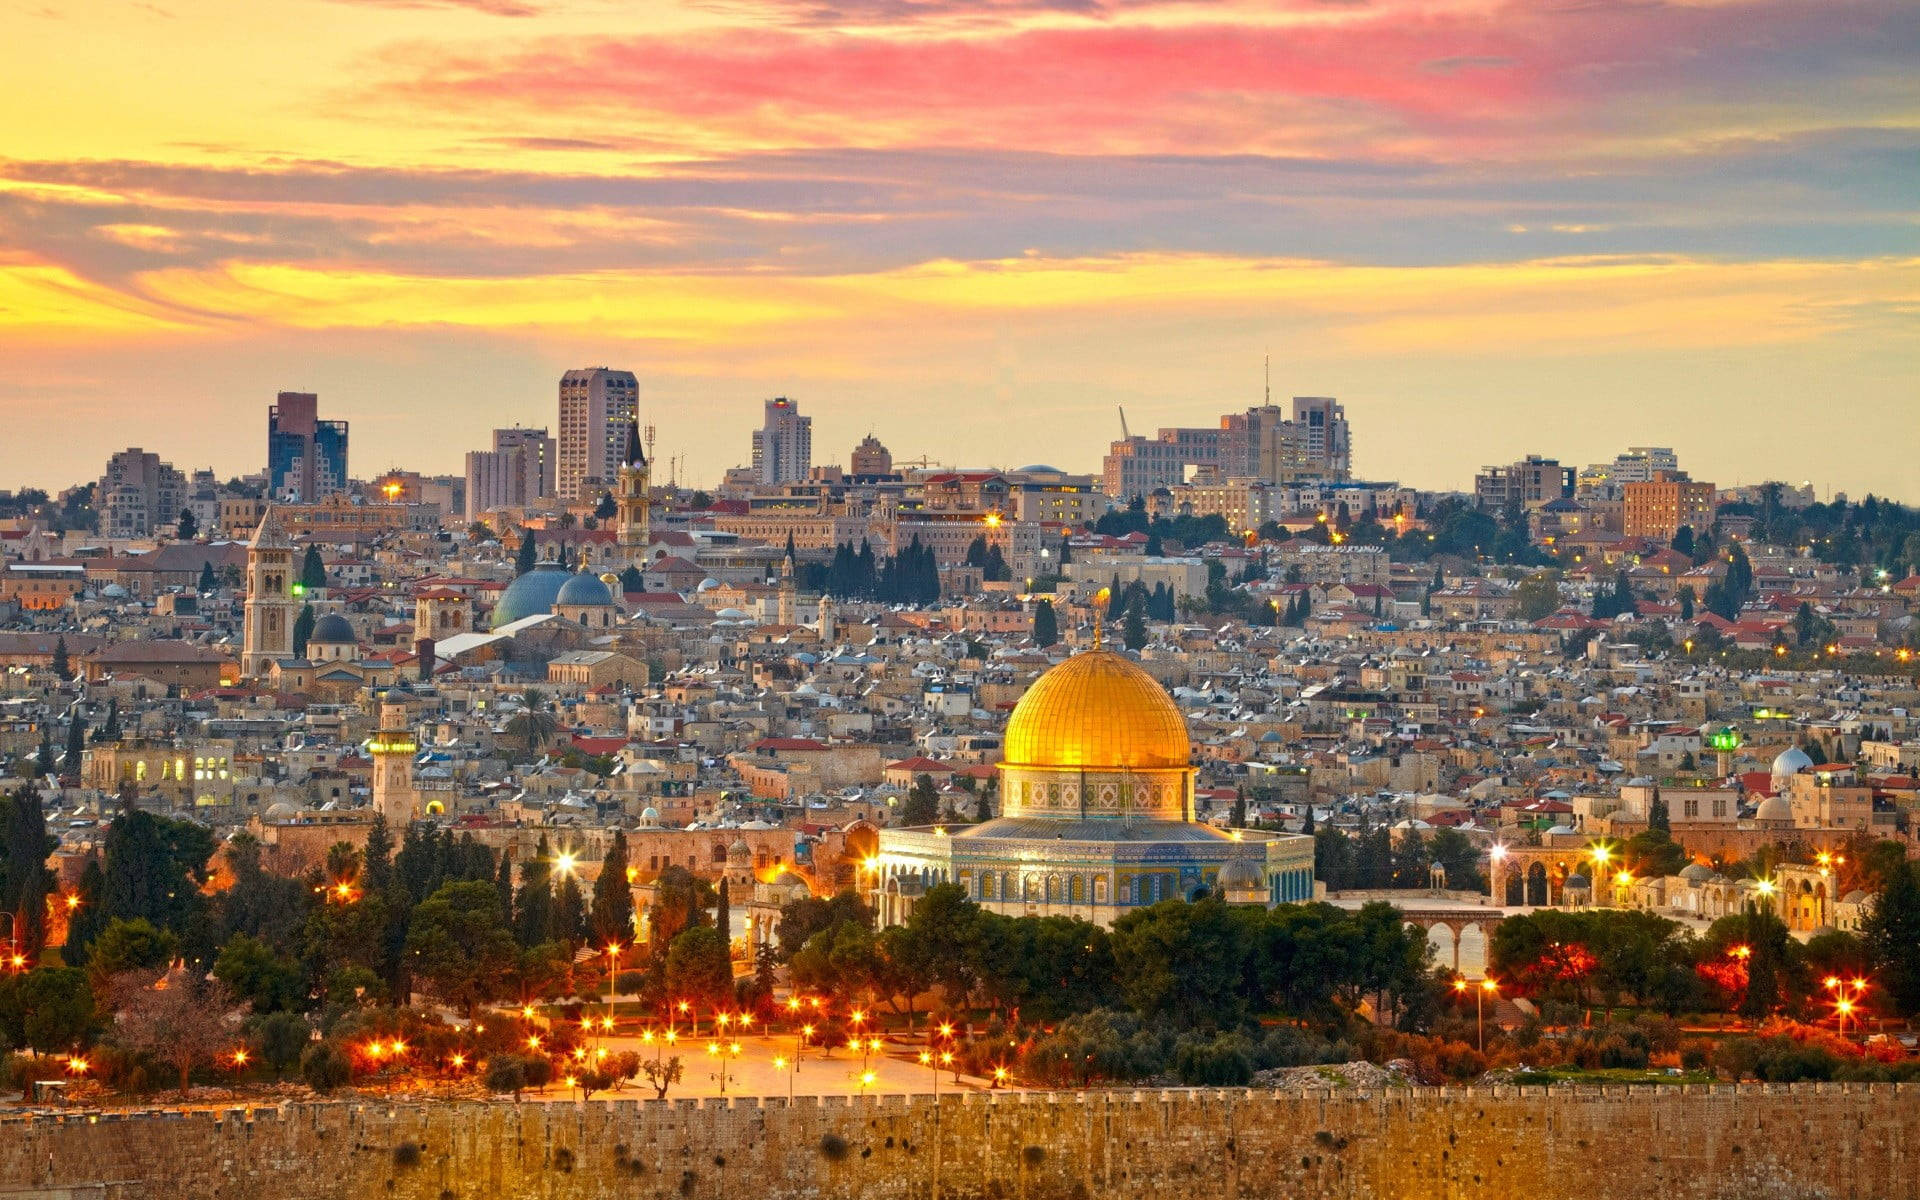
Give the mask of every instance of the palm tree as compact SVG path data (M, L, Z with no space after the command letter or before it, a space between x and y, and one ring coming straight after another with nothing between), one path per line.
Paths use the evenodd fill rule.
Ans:
M553 736L559 726L553 714L546 710L544 698L538 691L530 689L522 696L527 706L526 711L513 717L507 722L506 731L513 737L524 739L530 751L537 749Z

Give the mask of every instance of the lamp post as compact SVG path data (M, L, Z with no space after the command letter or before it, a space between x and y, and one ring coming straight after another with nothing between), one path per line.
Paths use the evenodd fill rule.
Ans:
M720 1094L726 1095L728 1076L728 1063L730 1058L737 1058L741 1052L740 1043L734 1042L723 1045L716 1041L710 1041L707 1046L708 1054L716 1058L719 1066L718 1077Z
M1596 843L1589 848L1589 855L1593 860L1595 868L1592 883L1590 899L1595 907L1602 907L1599 902L1601 894L1601 882L1612 853L1611 849L1605 845Z
M1844 1038L1847 1018L1853 1015L1859 1004L1860 998L1868 986L1866 980L1858 977L1846 980L1832 975L1823 980L1825 988L1833 994L1838 1034Z
M1478 1049L1482 1055L1485 1051L1484 1028L1484 1001L1486 997L1497 993L1498 986L1496 981L1491 978L1483 978L1474 986L1466 978L1456 978L1452 984L1457 995L1463 995L1471 988L1475 996Z
M773 1065L778 1069L787 1071L789 1078L789 1102L792 1103L794 1099L795 1079L798 1063L797 1057L791 1061L783 1056L776 1056L773 1061Z

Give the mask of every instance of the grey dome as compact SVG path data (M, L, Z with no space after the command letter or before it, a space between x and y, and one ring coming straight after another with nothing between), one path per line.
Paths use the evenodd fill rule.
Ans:
M1712 878L1713 872L1711 868L1696 862L1688 865L1680 871L1680 877L1692 884L1697 885L1706 882Z
M1260 889L1265 886L1263 874L1259 866L1247 859L1235 859L1225 864L1220 870L1216 879L1217 886L1223 890Z
M496 628L528 617L550 613L562 589L573 577L566 569L555 563L542 563L517 578L507 587L493 611L491 627Z
M1791 823L1793 819L1792 808L1788 801L1777 795L1761 801L1755 811L1755 821L1774 821Z
M309 638L309 644L355 644L357 639L349 622L338 613L328 613L318 619Z
M560 606L610 606L614 603L612 595L606 584L594 574L584 570L567 579L556 596L554 604Z

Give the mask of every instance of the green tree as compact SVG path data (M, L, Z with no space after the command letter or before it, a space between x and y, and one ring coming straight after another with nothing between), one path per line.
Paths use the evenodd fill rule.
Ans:
M309 543L305 548L300 569L299 584L307 591L327 588L327 577L324 563L321 557L317 543Z
M47 833L40 792L29 784L19 788L0 802L4 809L5 858L0 860L0 904L10 916L10 933L14 951L32 961L38 958L46 937L46 898L51 888L51 877L45 864L57 844Z
M665 981L669 997L676 1001L687 1000L699 1007L713 1009L729 1006L733 999L733 973L729 948L719 931L709 926L699 925L684 930L674 937L668 949L665 968Z
M843 890L828 898L805 897L783 905L775 931L781 958L788 961L816 934L846 922L872 926L873 912L853 890Z
M603 492L593 512L593 516L599 521L604 521L614 517L618 511L616 503L611 492Z
M1870 911L1862 925L1861 934L1874 969L1878 986L1897 1015L1909 1017L1920 1012L1920 884L1910 863L1902 862L1897 869L1887 870Z
M176 519L176 537L181 541L190 542L196 539L199 533L197 520L191 511L183 508Z
M1035 644L1041 647L1050 647L1059 642L1057 618L1052 602L1043 598L1035 605L1032 623L1032 637Z
M9 1047L30 1049L38 1053L53 1053L83 1045L95 1023L95 1001L85 972L71 967L43 967L0 978L0 1035Z
M1113 954L1121 989L1129 1005L1144 1016L1164 1018L1184 1027L1236 1025L1245 1011L1245 996L1240 986L1247 954L1242 927L1226 904L1211 897L1192 903L1173 899L1125 913L1115 922L1112 933Z
M469 880L445 884L414 909L407 936L406 947L414 974L443 1002L473 1015L482 1003L497 996L518 958L513 938L502 917L497 893L490 882Z
M939 820L940 797L939 792L930 775L923 773L916 776L901 808L901 824L907 827L931 826Z
M203 561L196 586L196 591L202 594L209 594L218 590L219 586L219 581L211 560Z
M1137 651L1145 647L1148 639L1144 616L1144 598L1136 591L1126 609L1123 622L1122 639L1128 649Z
M316 623L316 615L312 604L308 603L303 605L296 617L292 632L292 653L295 658L304 658Z
M732 920L730 887L728 879L722 878L717 886L714 914L714 924L723 941L731 946L731 926Z
M346 1084L351 1079L351 1060L333 1041L322 1041L309 1045L300 1056L300 1068L302 1080L317 1093L324 1095Z
M105 840L103 907L108 918L142 919L184 936L208 907L200 888L208 881L215 842L211 830L189 821L177 821L138 809L121 811L110 824Z
M555 889L549 938L562 944L571 953L578 949L588 931L586 898L576 877L571 874L565 874Z
M1539 572L1527 577L1516 588L1514 594L1520 617L1529 621L1537 621L1551 614L1561 606L1562 599L1558 578L1553 572Z
M55 647L52 655L51 668L61 681L69 681L74 678L69 649L63 635L57 637Z
M174 960L179 948L179 939L170 931L159 928L145 918L117 919L112 920L93 942L87 963L88 977L97 994L103 994L109 980L124 973L158 971Z
M917 951L930 965L930 982L941 986L950 1004L963 1005L977 983L979 968L981 909L959 885L943 883L931 887L915 903L903 928L918 946Z
M628 848L624 833L617 830L594 885L592 909L593 939L601 945L631 942L635 932L635 916L629 872Z
M76 707L69 720L65 751L62 761L62 771L68 775L78 775L81 769L86 737L87 728Z
M214 961L212 973L240 999L250 1004L255 1013L292 1012L304 1007L307 990L304 976L296 962L278 954L270 945L242 932L231 938Z
M281 1011L258 1017L249 1023L249 1045L258 1058L272 1068L276 1080L298 1064L310 1043L313 1030L307 1019L295 1012Z
M515 561L516 575L523 575L533 570L538 563L538 552L534 530L530 528L522 528Z
M63 958L70 966L85 966L93 943L109 922L101 901L105 886L104 874L98 856L88 857L75 893L78 904L69 919L67 940L62 952Z

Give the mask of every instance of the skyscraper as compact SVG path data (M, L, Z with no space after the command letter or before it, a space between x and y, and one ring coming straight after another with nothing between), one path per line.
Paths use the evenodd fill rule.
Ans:
M470 451L466 457L466 515L469 522L480 520L486 511L500 507L524 507L544 496L556 495L556 445L545 429L514 428L494 430L492 451Z
M761 484L778 484L805 482L811 467L811 417L800 416L796 403L787 398L779 397L766 401L763 427L752 434L752 464L754 473Z
M281 392L269 410L268 480L270 499L312 504L346 489L348 478L348 422L340 420L320 420L317 415L317 394Z
M613 489L626 445L628 428L638 414L638 384L633 372L598 367L566 371L560 382L557 475L558 496L566 500L593 499Z

